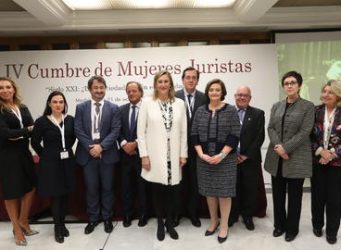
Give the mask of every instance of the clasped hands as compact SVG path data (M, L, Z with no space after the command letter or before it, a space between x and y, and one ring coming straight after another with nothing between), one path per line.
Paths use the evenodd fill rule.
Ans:
M222 158L220 154L215 154L217 155L209 156L208 154L204 154L204 152L201 156L201 159L212 165L216 165L220 163L222 160Z
M101 152L102 154L103 149L100 144L91 144L93 145L89 145L89 152L92 157L97 158L101 157Z
M278 144L274 146L274 150L279 156L285 160L288 160L289 158L289 157L286 151L281 144Z
M331 152L331 151L327 149L323 149L320 153L321 158L320 158L319 162L320 164L325 165L327 164L332 160L337 157L335 153L336 152Z

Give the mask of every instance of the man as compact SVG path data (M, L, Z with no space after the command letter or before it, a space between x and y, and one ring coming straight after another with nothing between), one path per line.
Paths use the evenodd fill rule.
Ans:
M200 227L201 223L198 214L198 208L199 198L197 182L196 165L196 153L194 147L190 141L191 129L192 120L197 109L199 107L207 103L207 99L204 93L201 92L196 89L199 79L199 71L192 67L187 67L183 72L182 77L182 81L184 88L176 92L175 96L184 100L186 107L187 123L188 127L187 131L188 137L188 158L187 163L182 169L183 178L180 187L181 192L179 193L177 198L180 203L182 203L177 206L186 206L187 212L192 224L196 227ZM175 225L178 225L179 221L179 216L176 216L174 220Z
M104 226L105 232L110 233L113 229L112 221L113 201L113 172L114 164L118 161L119 157L117 146L117 141L120 131L121 125L120 114L118 106L107 101L104 98L107 86L105 80L100 76L92 76L88 82L88 89L91 95L91 99L76 106L75 123L75 132L78 142L76 153L76 161L83 167L83 171L86 187L87 212L89 217L89 222L85 228L84 234L90 234L98 224L101 219L104 221Z
M124 211L123 226L128 228L131 224L134 202L133 192L135 186L139 196L139 217L138 226L142 227L147 224L146 209L146 182L141 176L141 161L138 150L136 129L138 112L141 105L141 99L143 95L143 89L140 83L132 81L126 84L126 91L129 101L130 102L120 107L121 115L121 134L119 139L121 147L121 167L123 190L123 205Z
M240 86L237 90L234 96L239 117L240 118L241 128L239 149L237 161L237 196L233 198L229 226L232 226L234 222L238 221L239 214L242 216L244 224L248 230L254 230L255 226L254 225L252 216L256 214L258 205L257 201L259 198L258 193L258 188L261 183L263 183L261 171L261 147L264 141L264 123L265 125L264 111L250 106L249 104L251 100L251 91L249 87L245 86Z

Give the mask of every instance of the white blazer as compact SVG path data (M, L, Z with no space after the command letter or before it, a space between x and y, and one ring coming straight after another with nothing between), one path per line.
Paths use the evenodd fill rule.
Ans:
M148 181L168 185L167 160L167 133L162 116L158 101L151 98L147 98L142 101L139 113L137 125L137 133L139 153L141 158L147 156L149 156L151 168L149 171L142 169L141 176ZM180 164L179 165L180 158L187 158L187 124L185 104L181 99L175 97L175 101L172 105L173 109L173 120L170 135L171 173L172 176L171 185L176 185L181 181L182 175Z

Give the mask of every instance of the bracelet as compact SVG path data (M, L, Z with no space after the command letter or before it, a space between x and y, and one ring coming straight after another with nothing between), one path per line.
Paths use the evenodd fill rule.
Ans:
M221 159L222 160L228 155L224 152L222 150L219 155Z

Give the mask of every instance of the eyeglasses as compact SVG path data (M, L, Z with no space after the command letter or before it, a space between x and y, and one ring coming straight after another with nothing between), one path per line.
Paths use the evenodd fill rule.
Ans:
M286 86L292 86L298 83L297 81L292 81L290 82L284 82L283 85Z
M237 98L247 98L252 97L248 94L235 94L234 96Z

